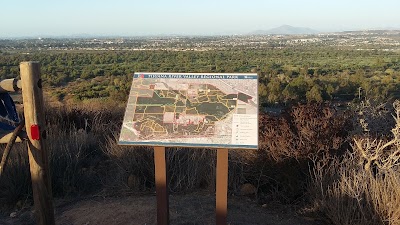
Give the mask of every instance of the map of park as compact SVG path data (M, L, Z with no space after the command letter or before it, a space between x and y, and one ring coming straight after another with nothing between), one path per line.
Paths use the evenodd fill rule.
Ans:
M257 146L257 136L258 132L257 119L257 74L169 74L135 73L133 80L120 137L120 144L163 145L177 146L242 147Z

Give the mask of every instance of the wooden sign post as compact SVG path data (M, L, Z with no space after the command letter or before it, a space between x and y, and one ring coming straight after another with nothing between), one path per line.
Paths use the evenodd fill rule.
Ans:
M160 147L156 146L158 147L154 147L154 153L155 175L156 188L157 208L157 225L169 225L169 201L168 192L167 177L166 158L166 154L165 147Z
M166 154L165 147L160 146L156 146L154 149L155 178L156 186L157 212L157 225L169 225L169 206L167 170L166 158ZM217 149L217 158L216 181L216 225L227 225L227 202L228 180L228 149Z
M216 224L219 225L226 225L227 223L227 201L228 179L228 149L217 149L217 158L216 181Z
M38 225L55 225L54 212L52 198L51 181L48 162L48 152L44 140L46 136L42 87L42 82L40 78L40 67L38 62L22 62L20 65L21 80L25 120L25 125L28 138L28 151L34 201L36 219Z

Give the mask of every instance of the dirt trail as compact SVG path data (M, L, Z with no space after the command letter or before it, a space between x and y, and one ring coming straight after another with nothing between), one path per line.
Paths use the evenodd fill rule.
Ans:
M115 197L103 198L95 197L82 200L66 202L56 201L56 224L61 225L145 225L156 224L156 200L155 196L130 196L128 197ZM295 212L289 207L278 205L268 205L263 207L246 197L230 197L228 201L228 224L235 225L250 225L254 224L273 225L316 225L323 224L311 219L297 216ZM215 224L215 198L212 194L196 193L182 195L170 195L170 225L196 224L200 225L207 224ZM0 215L0 225L9 225L13 224L26 225L34 225L31 209L18 212L15 218L11 218L7 215Z

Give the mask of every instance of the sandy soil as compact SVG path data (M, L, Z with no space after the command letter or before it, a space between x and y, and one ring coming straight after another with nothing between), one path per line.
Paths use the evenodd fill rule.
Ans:
M110 197L104 198L98 197L94 197L78 200L67 201L63 200L56 200L56 224L61 225L141 225L156 224L156 200L155 196L130 196L128 197ZM302 217L296 214L291 207L274 204L260 206L248 197L230 197L228 201L228 224L249 225L255 224L272 225L317 225L324 224L311 218ZM215 198L212 194L198 193L181 195L170 195L170 224L173 225L177 224L181 225L188 224L215 224ZM0 215L0 225L9 225L13 224L28 225L35 225L31 207L16 212L14 219L8 215Z

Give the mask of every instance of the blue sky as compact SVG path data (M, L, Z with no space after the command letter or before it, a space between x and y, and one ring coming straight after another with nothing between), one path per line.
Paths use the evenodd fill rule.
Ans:
M364 0L278 0L274 1L262 0L163 0L145 0L141 1L133 0L35 0L3 0L0 5L0 37L40 36L45 35L74 35L79 34L102 35L148 35L171 34L200 35L227 34L244 34L256 30L273 28L285 24L294 26L307 27L321 31L354 30L380 28L395 28L400 29L400 0L382 0L378 1Z

